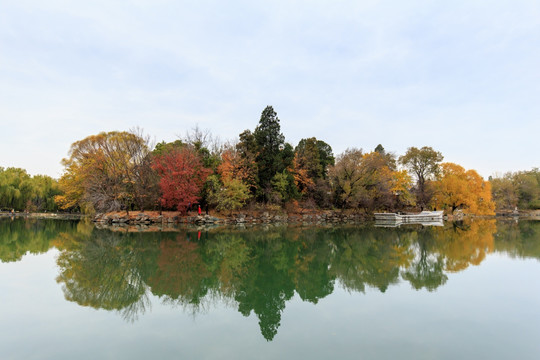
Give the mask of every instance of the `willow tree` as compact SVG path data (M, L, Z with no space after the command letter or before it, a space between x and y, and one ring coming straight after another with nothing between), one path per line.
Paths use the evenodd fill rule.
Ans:
M24 169L18 168L9 168L5 169L0 166L0 208L5 208L19 210L24 210L27 204L33 198L33 188L31 176Z
M45 175L40 175L30 176L25 169L11 167L6 169L0 166L0 209L13 209L19 211L23 210L34 211L56 211L57 207L54 201L55 196L61 195L57 180Z
M58 199L61 206L65 208L75 206L90 208L100 211L115 211L123 209L129 211L130 207L135 205L141 209L155 204L157 195L155 174L150 165L150 157L149 140L134 132L125 132L111 131L89 136L72 144L69 153L69 157L61 160L66 169L60 180L60 186L65 193L64 197Z

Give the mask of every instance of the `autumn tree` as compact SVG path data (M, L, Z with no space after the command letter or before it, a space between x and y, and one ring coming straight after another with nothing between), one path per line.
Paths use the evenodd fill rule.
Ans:
M490 182L492 186L492 192L493 198L497 205L497 209L515 209L515 207L522 209L540 209L540 171L537 167L529 171L521 171L513 173L506 173L503 177L490 178Z
M247 184L252 195L255 195L259 189L259 182L257 157L259 152L257 142L253 133L249 130L246 130L239 135L239 140L235 147L235 152L231 153L231 162L233 161L236 163L228 168L236 168L236 171L242 181ZM238 161L233 160L235 156L239 157ZM228 161L223 157L223 164Z
M370 210L381 209L392 209L394 202L394 194L392 190L394 185L393 169L395 162L393 159L389 163L389 158L378 152L374 151L370 153L364 154L361 165L363 176L362 183L366 191L366 196L362 205Z
M395 158L393 154L374 151L363 155L360 165L361 179L360 183L364 189L364 194L359 205L371 211L378 209L392 210L398 205L404 205L409 203L410 194L405 187L410 185L409 179L405 173L396 171Z
M376 151L364 154L360 150L349 149L337 158L336 165L330 168L330 175L338 202L345 207L362 207L370 211L378 209L392 209L398 206L408 205L412 203L409 191L410 179L405 171L395 171L395 160L392 154L382 154Z
M231 212L243 207L251 195L250 195L248 186L239 179L230 177L223 177L221 182L217 176L213 175L209 177L209 181L211 184L210 189L209 200L211 204L215 205L218 211L227 211Z
M309 170L298 154L296 154L290 171L293 176L294 182L299 192L303 195L311 195L315 190L315 184L314 180L310 175Z
M529 171L521 171L514 174L514 180L513 178L514 185L517 190L519 200L518 202L518 206L523 209L540 209L540 171L537 167Z
M163 206L169 208L175 208L180 211L185 212L189 204L196 203L200 198L200 192L205 181L211 170L204 167L196 150L190 146L185 146L180 148L175 148L155 157L152 166L159 176L159 186L161 190L161 196L160 201Z
M361 167L363 153L361 149L349 148L337 157L336 161L334 166L330 167L329 172L329 176L332 182L337 203L343 208L350 207L357 207L360 201L365 192L362 182L363 175Z
M326 205L328 201L327 196L329 185L327 175L329 166L334 165L335 159L333 155L331 146L321 140L313 138L302 139L296 147L294 159L291 168L288 170L293 174L295 183L300 193L304 199L313 199L320 206Z
M70 207L76 204L92 208L98 211L114 211L122 209L128 211L132 204L136 205L141 209L155 202L155 195L152 184L154 177L150 167L150 158L149 139L140 136L137 131L125 132L113 131L90 136L71 145L68 158L61 160L66 169L60 180L60 185L65 193L64 197L58 199L62 207Z
M512 178L512 174L508 173L501 177L490 179L490 182L492 190L492 198L495 203L498 210L514 210L518 206L519 196L518 192Z
M200 156L203 166L216 172L220 162L220 155L222 148L222 144L220 138L213 135L209 129L201 129L197 124L194 128L187 132L184 139L184 143L192 146Z
M439 164L443 159L443 155L430 147L425 146L419 149L415 147L410 147L405 154L399 158L399 162L404 166L416 177L417 183L417 201L420 206L423 207L428 203L431 197L431 194L427 185L427 182L435 177L439 172Z
M217 169L218 172L222 179L230 179L228 180L236 179L244 183L250 188L256 189L257 185L257 176L256 167L254 163L254 155L248 151L242 152L240 143L235 144L226 144L221 154L221 162Z
M295 150L295 156L297 160L297 167L306 170L309 177L313 180L320 178L326 178L327 169L329 165L333 165L335 161L331 146L321 140L317 140L314 136L313 138L302 139L296 147Z
M436 192L432 202L433 206L438 208L449 209L452 213L458 208L474 214L489 215L494 214L495 203L492 200L490 183L483 180L481 176L474 170L466 170L459 165L451 163L443 163L441 166L442 172L435 184Z
M412 178L406 170L397 170L392 172L391 190L395 197L395 205L394 207L398 209L409 206L414 206L415 202L414 195L410 191L412 184Z

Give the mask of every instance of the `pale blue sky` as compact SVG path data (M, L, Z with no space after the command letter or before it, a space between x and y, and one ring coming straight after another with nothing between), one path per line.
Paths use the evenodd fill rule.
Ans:
M329 143L337 154L351 146L371 150L379 144L401 156L409 146L431 146L442 152L446 160L476 169L485 177L498 172L525 170L540 166L538 138L540 133L540 2L534 1L281 1L144 1L0 0L0 166L24 167L32 174L44 173L58 178L63 170L59 160L66 156L72 142L102 131L127 130L138 125L157 140L173 140L198 124L224 139L234 139L245 129L254 129L266 104L275 106L286 140L296 145L301 138L314 136Z

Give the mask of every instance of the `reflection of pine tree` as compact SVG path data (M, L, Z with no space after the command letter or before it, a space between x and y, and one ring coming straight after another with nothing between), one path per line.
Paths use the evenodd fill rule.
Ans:
M243 285L236 294L235 299L239 304L239 311L245 316L249 316L252 310L258 316L260 329L262 334L266 340L271 341L275 336L280 325L281 313L284 310L286 301L292 298L294 294L294 284L286 270L278 270L271 262L273 258L263 255L257 258L260 262L248 272L248 277L243 283Z

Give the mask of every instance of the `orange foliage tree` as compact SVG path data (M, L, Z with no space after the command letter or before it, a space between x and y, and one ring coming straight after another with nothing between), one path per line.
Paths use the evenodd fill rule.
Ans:
M232 145L227 146L222 152L221 157L221 162L217 170L224 182L226 181L237 180L245 184L255 192L257 185L257 169L253 154L245 153L242 149L242 144L237 144L236 146Z
M185 146L180 148L176 148L155 157L152 167L158 174L160 178L159 183L162 195L160 199L162 205L169 208L176 208L180 211L185 212L189 203L196 203L200 198L200 193L203 185L211 170L204 167L198 154L192 147Z
M442 172L438 179L434 184L436 193L432 201L433 206L444 209L451 209L452 214L457 209L462 209L469 213L484 215L494 215L495 204L492 200L490 183L486 181L474 170L466 170L459 165L452 163L443 163L441 166Z
M299 157L298 152L294 157L292 165L288 170L293 175L295 184L300 192L301 194L305 194L314 190L315 184L313 180L309 175L309 170L304 166L303 166Z

